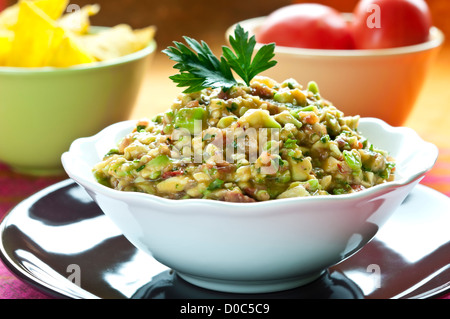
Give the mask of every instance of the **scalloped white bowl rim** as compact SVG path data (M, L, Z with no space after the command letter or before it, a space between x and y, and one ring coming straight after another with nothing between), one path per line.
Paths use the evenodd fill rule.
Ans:
M397 177L394 181L383 183L356 193L337 195L300 197L294 198L278 199L260 202L246 203L236 203L205 199L193 199L175 200L144 193L119 191L102 185L96 181L90 169L97 163L85 159L85 152L80 152L81 148L88 146L97 152L97 162L102 160L101 155L105 154L110 149L115 148L116 144L103 145L105 138L111 142L116 143L136 126L137 120L132 120L116 123L105 128L94 136L77 139L72 144L69 150L62 155L62 163L69 177L88 189L117 199L139 201L155 202L164 205L172 205L177 208L185 205L187 200L190 204L200 203L203 205L208 204L212 206L216 205L234 207L256 208L263 205L277 206L283 203L294 202L300 204L304 202L345 201L358 200L385 192L389 189L405 186L423 177L434 165L437 159L439 151L434 144L424 141L413 129L406 127L393 127L381 120L374 118L361 118L360 127L363 132L365 126L372 126L375 130L380 129L383 133L396 134L407 139L416 147L422 149L413 153L425 156L425 161L411 163L415 172L410 175ZM378 148L383 149L383 145L374 145ZM408 155L407 160L415 160ZM73 165L74 163L82 164L85 166ZM115 140L111 140L112 136L116 136ZM99 147L103 147L103 154ZM366 136L370 141L371 137ZM80 170L81 166L85 170Z

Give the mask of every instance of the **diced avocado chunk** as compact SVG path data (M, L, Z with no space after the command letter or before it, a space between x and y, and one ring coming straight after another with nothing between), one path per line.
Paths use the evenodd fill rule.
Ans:
M168 193L166 194L174 193L178 193L184 190L186 186L189 182L189 177L185 176L175 176L162 181L156 185L158 191L162 193Z
M304 93L299 89L297 88L293 88L295 89L287 90L281 90L278 92L274 94L273 98L276 102L285 103L291 103L295 105L301 106L306 104L306 97Z
M319 88L316 82L312 81L311 80L308 84L308 91L312 92L314 94L318 94L319 92Z
M290 91L285 91L283 92L279 92L275 93L273 97L274 101L282 103L292 103L293 99L292 94L291 96Z
M221 118L217 124L217 127L222 129L225 128L229 127L231 124L237 121L237 117L235 116L229 116Z
M298 149L289 152L287 159L289 164L291 175L292 181L304 181L308 180L311 169L312 171L312 166L311 161L307 158L302 156L302 152Z
M359 114L355 116L347 116L339 119L340 124L341 126L346 125L351 129L354 130L358 127L360 118Z
M247 123L250 127L257 128L281 128L281 125L271 116L267 110L257 109L249 109L237 122L243 126Z
M152 118L152 121L156 123L161 123L163 118L163 114L160 114L156 115L156 116Z
M216 179L212 182L211 182L207 189L210 191L217 190L215 189L220 189L224 183L225 182L219 179Z
M335 136L341 133L341 127L339 123L339 122L334 115L330 114L327 114L326 117L326 121L328 125L327 124L327 129L331 134Z
M162 169L170 163L170 160L168 156L164 155L161 155L151 160L147 165L153 169L154 170L160 170Z
M176 113L174 121L174 129L182 128L186 129L193 135L195 132L195 128L196 120L202 126L197 129L202 131L206 116L206 110L201 107L194 108L182 108Z
M361 170L362 166L361 157L358 151L354 150L350 151L344 150L343 153L345 161L351 169L352 169L353 173L359 173Z
M274 119L279 123L283 125L287 124L288 123L294 124L297 128L301 128L302 127L302 123L298 120L288 111L284 111L274 116Z

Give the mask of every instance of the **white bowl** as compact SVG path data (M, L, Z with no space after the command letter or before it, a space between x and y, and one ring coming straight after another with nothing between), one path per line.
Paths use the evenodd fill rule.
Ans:
M279 64L262 74L281 82L286 79L293 78L303 85L311 81L317 82L324 98L329 100L339 109L345 113L351 115L359 114L363 117L373 117L381 119L394 126L403 125L413 108L428 73L429 68L444 40L444 34L438 29L434 27L430 29L430 40L421 44L403 47L371 50L329 50L296 48L277 46L275 50L275 59ZM264 21L266 17L260 17L238 22L241 26L251 34L255 34ZM226 31L226 39L234 32L235 24ZM344 14L345 18L350 21L352 14ZM258 43L254 50L258 50L262 45Z
M360 130L369 140L379 147L388 151L397 159L396 180L353 194L300 198L294 198L252 203L233 203L201 199L175 200L161 198L149 194L117 191L97 183L91 171L94 165L123 137L135 127L136 121L121 122L108 127L95 136L76 140L62 157L62 163L68 175L84 188L113 222L117 225L132 244L151 255L157 260L176 271L185 280L199 286L220 291L244 293L259 293L285 290L306 284L317 278L328 268L349 257L371 240L412 189L432 167L437 159L438 151L435 146L422 140L415 132L407 128L394 128L377 119L361 119Z

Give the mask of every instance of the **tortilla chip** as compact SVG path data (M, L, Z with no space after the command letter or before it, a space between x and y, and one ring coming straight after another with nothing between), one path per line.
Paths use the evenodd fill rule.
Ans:
M131 27L128 25L121 24L97 33L78 37L76 38L78 43L88 52L99 61L105 61L124 56L140 50L147 46L153 37L155 31L154 27L150 27L137 32L133 31Z
M90 17L97 14L100 9L100 5L86 5L80 9L64 15L58 20L58 24L67 31L80 35L85 34L89 31L90 23Z
M156 31L156 27L154 26L150 26L142 29L138 29L133 31L136 37L138 45L139 50L140 50L146 47L155 36Z
M68 0L33 0L34 4L38 7L50 17L51 19L56 20L60 18L66 9L69 2Z
M4 30L0 30L0 66L4 66L5 65L7 56L9 56L11 50L12 42L14 37L14 33L12 31Z
M47 66L60 67L68 67L76 65L95 62L95 59L90 55L79 47L77 43L73 40L71 36L65 35L62 39L57 48L49 55L49 59L46 63Z
M19 11L17 23L14 29L15 35L12 43L11 52L6 62L7 66L22 67L39 67L44 66L44 62L52 43L56 30L55 22L51 19L31 1L24 1L19 3Z
M26 0L32 2L44 12L52 19L55 20L59 19L65 10L69 2L68 0ZM15 4L4 9L0 14L0 29L12 30L16 24L18 20L19 10L20 6L20 2L26 1L23 0Z
M154 37L156 28L152 26L138 30L134 30L128 25L123 24L110 28L105 28L101 32L90 33L90 17L98 13L101 8L97 5L87 5L80 9L66 14L63 13L68 7L69 0L21 0L0 13L0 32L9 32L0 34L0 65L16 67L41 67L48 66L63 67L92 62L109 60L133 53L146 47Z

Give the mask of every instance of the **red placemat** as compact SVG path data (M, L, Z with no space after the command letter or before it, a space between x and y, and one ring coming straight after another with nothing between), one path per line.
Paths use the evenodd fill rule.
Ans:
M23 200L35 193L55 183L67 178L67 176L47 177L36 177L28 176L12 172L7 165L0 163L0 219L1 221L8 211ZM48 298L47 296L16 278L5 266L1 261L0 263L0 299L39 299Z

